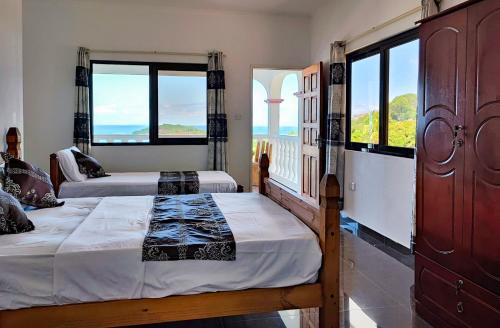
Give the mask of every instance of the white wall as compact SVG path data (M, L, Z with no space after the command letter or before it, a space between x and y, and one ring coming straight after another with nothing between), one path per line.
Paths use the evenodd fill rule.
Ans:
M408 159L382 155L347 151L346 155L345 198L345 207L344 214L397 242L407 247L410 245L412 202L413 192L412 184L413 174L413 161ZM318 9L312 20L311 33L311 58L313 62L322 61L328 64L330 43L339 40L348 40L378 25L396 17L419 6L420 0L356 0L338 0L329 2ZM420 13L416 13L362 38L348 44L345 51L349 52L358 49L414 27L414 22L420 18ZM443 10L458 3L462 0L445 0L442 5ZM358 185L356 191L351 191L349 187L352 181ZM329 65L323 65L327 71Z
M23 106L22 71L22 4L21 0L0 0L0 151L6 150L5 135L9 127L18 127L23 132Z
M226 105L229 121L229 170L239 183L249 185L251 149L251 65L270 67L304 67L309 64L309 18L291 17L216 10L202 10L175 8L156 1L42 0L23 0L24 48L24 85L26 158L48 169L48 154L72 144L74 90L73 86L76 50L79 45L94 49L135 50L157 50L187 52L206 52L212 49L222 49L227 55L225 62L227 95ZM129 146L125 147L93 147L93 153L103 164L108 171L125 171L179 169L203 169L207 167L206 146ZM127 56L126 59L166 59Z
M344 214L397 242L409 248L409 240L412 226L411 215L412 211L413 177L413 172L414 163L413 159L397 158L391 156L354 151L346 151L345 200L345 207ZM355 183L355 191L351 190L351 183Z

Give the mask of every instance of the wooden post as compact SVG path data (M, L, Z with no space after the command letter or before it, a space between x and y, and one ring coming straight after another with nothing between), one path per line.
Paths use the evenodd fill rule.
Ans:
M259 193L265 195L266 193L265 179L270 177L269 176L269 158L267 154L266 153L262 153L259 160Z
M50 154L50 177L56 196L58 196L61 182L62 182L61 172L60 172L58 160L57 156L54 152L53 154Z
M17 159L20 159L21 155L21 135L19 129L15 127L10 127L6 135L7 151L7 153Z
M339 272L340 268L340 217L339 204L340 188L336 177L332 174L325 174L320 183L320 228L319 235L320 243L323 253L323 259L322 268L320 274L323 296L323 305L319 312L319 320L321 328L338 328L340 324L339 304L340 290Z

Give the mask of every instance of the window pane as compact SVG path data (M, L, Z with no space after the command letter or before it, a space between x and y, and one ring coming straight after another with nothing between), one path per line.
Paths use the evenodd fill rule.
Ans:
M284 101L280 104L279 111L279 134L283 136L298 136L298 98L293 94L299 91L298 78L299 78L297 74L288 74L283 80L281 92L281 97Z
M158 138L207 138L207 91L206 72L176 71L171 71L159 70L158 75Z
M138 65L93 64L93 83L92 87L93 107L93 143L142 143L149 142L149 67Z
M264 101L266 101L268 97L267 92L264 86L257 80L253 80L253 135L268 135L269 131L269 119L268 104Z
M418 40L416 40L390 49L389 58L389 95L388 136L388 146L407 147L411 148L415 147L416 125L417 97L419 46Z
M379 119L380 63L380 55L377 54L352 63L351 82L351 142L379 144Z

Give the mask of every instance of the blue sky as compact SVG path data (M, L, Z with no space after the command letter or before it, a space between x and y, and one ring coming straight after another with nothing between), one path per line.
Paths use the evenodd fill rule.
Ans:
M193 125L195 126L206 125L207 106L206 103L207 96L206 77L190 76L159 76L159 100L158 104L159 110L159 124L169 123L170 124Z
M93 106L94 115L93 119L95 125L149 125L149 75L128 75L106 74L93 74Z
M94 125L149 125L149 75L100 74L93 74ZM159 76L159 123L181 124L188 125L206 125L206 77L198 76Z
M268 105L264 101L268 98L267 93L263 85L257 80L253 80L253 126L268 126Z
M285 100L280 105L280 126L285 126L289 127L298 126L298 98L293 94L298 91L298 81L295 74L289 74L284 78L281 93L281 98ZM269 98L264 87L259 81L253 79L253 126L258 126L260 127L268 125L268 104L263 101Z
M354 62L352 66L352 87L351 92L352 98L352 114L357 115L371 111L378 110L379 104L379 69L380 55L375 55L364 59ZM418 73L418 40L416 40L391 49L390 50L389 79L389 101L399 95L410 93L417 93Z

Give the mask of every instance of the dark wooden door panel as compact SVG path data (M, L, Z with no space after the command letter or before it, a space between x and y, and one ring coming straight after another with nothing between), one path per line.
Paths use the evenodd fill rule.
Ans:
M303 76L303 80L304 92L306 92L306 93L311 91L310 76L310 74Z
M302 195L306 201L317 204L319 204L319 181L322 170L323 156L324 150L321 141L322 119L322 110L323 84L321 78L322 63L311 66L303 70L303 87L304 91L302 95L304 102L304 110L302 120L302 146L301 150L302 154Z
M310 169L311 171L310 164L310 159L311 157L307 155L303 155L302 158L302 194L305 195L309 195L310 193Z
M318 158L316 157L311 157L310 168L310 197L314 199L318 199L319 195L318 193L319 191L319 180L318 173L319 167Z
M319 112L318 109L318 98L316 97L312 97L311 100L311 123L317 123L319 118L318 117Z
M463 188L464 148L461 128L464 124L465 98L466 29L467 19L466 11L461 11L422 25L420 32L420 58L419 99L417 141L418 152L417 161L418 172L417 181L417 238L416 251L448 267L458 269L460 265L460 258L463 216Z
M303 108L303 122L308 123L310 122L311 113L310 98L306 98L304 99L303 100L304 103Z
M302 139L303 145L310 145L311 141L310 136L310 129L308 128L303 128L303 137Z
M469 8L468 17L468 32L467 77L467 111L465 129L465 142L467 150L465 168L464 227L464 248L468 257L466 263L464 274L477 283L495 292L500 295L500 0L487 0L479 3Z
M459 57L459 40L462 31L452 26L439 26L436 30L432 30L426 37L421 39L425 50L425 64L424 68L425 82L424 90L425 100L425 111L428 112L434 109L439 108L447 110L456 116L456 97L458 91L456 85L458 74L457 70Z
M426 248L431 249L434 253L443 255L445 256L457 252L454 230L455 222L454 203L455 199L452 191L456 188L455 184L456 178L455 170L444 174L437 174L427 169L424 169L422 180L422 188L426 191L433 191L431 192L424 192L422 199L422 215L421 228L422 240ZM436 201L436 195L439 195L439 201Z

